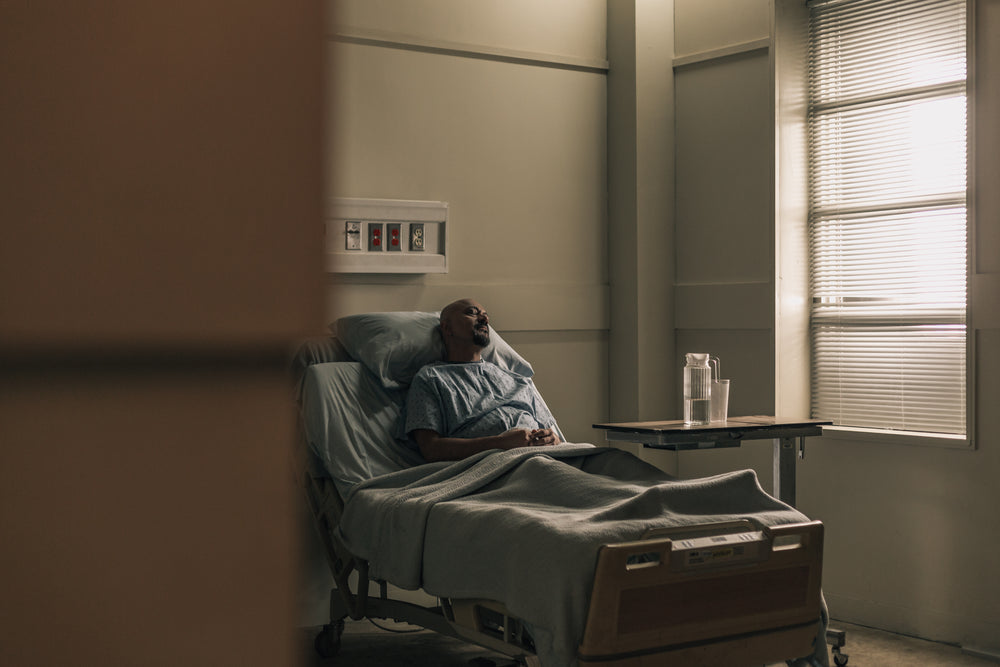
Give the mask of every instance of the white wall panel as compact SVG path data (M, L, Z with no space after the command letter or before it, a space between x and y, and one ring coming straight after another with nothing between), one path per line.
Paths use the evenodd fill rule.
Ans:
M766 53L750 53L697 64L680 69L675 73L676 91L677 210L676 214L677 280L679 284L698 283L766 282L772 279L771 182L771 124L769 92L769 67Z
M601 75L355 45L335 45L331 52L336 72L331 117L332 189L340 196L428 199L449 202L449 282L484 283L500 281L525 284L549 283L606 283L605 224L605 80Z
M487 308L493 323L500 331L606 331L610 326L608 286L572 285L517 285L498 283L456 283L426 284L418 280L401 282L390 277L378 282L366 282L348 276L337 282L338 288L331 293L328 310L337 317L376 310L418 310L432 312L459 298L475 298Z
M729 46L758 40L769 37L769 0L673 0L676 24L675 45L676 56L683 56L720 49Z
M682 284L676 286L676 318L678 329L769 329L773 326L772 312L768 305L773 297L773 284L768 282Z
M381 32L409 35L446 43L476 45L521 51L595 59L605 59L606 13L604 0L481 0L337 0L328 17L331 33L347 27L377 30Z
M606 3L571 0L553 2L424 0L412 1L343 2L328 31L328 196L444 201L448 203L448 274L418 276L347 275L329 276L328 318L365 311L437 310L458 297L475 297L489 309L495 327L535 365L537 383L570 438L592 441L590 424L606 417L608 402L608 330L611 326L607 242L607 69L564 66L564 61L576 59L605 61ZM506 55L521 53L556 55L553 63L519 61ZM356 35L400 37L400 42L337 37L337 31Z

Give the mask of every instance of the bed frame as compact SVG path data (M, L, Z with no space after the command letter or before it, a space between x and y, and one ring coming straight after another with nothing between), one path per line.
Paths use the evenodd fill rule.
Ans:
M695 527L696 532L672 531L670 535L652 534L639 541L607 545L599 550L585 633L578 654L580 664L620 667L673 666L760 665L809 655L818 631L823 528L819 521L760 529L744 521ZM336 584L330 599L330 621L316 638L315 647L325 658L337 653L345 619L392 619L409 623L485 647L530 666L539 665L523 625L497 601L442 599L440 606L428 607L389 598L386 583L369 581L367 562L354 557L336 537L333 530L344 508L331 479L310 472L305 475L304 490ZM379 596L370 597L370 583L378 584ZM357 582L351 586L351 575L357 573Z
M614 664L622 667L708 665L758 665L807 655L813 650L821 607L820 586L824 526L817 521L766 528L742 521L652 532L641 541L609 545L600 548L585 633L579 649L580 665Z
M336 536L334 529L343 511L343 503L333 483L328 477L308 471L303 481L306 497L336 585L330 594L330 623L324 626L313 644L322 657L332 657L339 649L345 618L360 620L367 618L402 621L490 649L531 667L541 666L533 652L530 639L519 621L499 603L483 600L458 600L440 599L440 606L427 607L389 597L387 582L369 579L367 562L352 555ZM377 584L379 592L377 598L370 595L371 584ZM352 575L357 575L352 587Z
M638 541L604 545L598 550L585 630L576 655L581 666L635 667L689 667L725 665L762 665L811 655L820 628L823 525L817 521L768 528L744 521L648 532ZM345 619L391 619L406 622L492 650L530 667L540 666L528 631L499 601L442 599L430 607L390 598L387 582L369 579L367 562L354 556L337 537L336 530L345 506L336 486L306 446L299 478L335 583L330 595L330 621L315 638L315 649L326 658L339 650ZM375 583L378 595L369 593Z

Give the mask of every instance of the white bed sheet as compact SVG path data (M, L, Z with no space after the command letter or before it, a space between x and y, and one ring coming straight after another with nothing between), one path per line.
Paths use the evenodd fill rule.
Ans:
M313 364L304 373L301 399L304 431L310 447L336 485L341 497L346 497L354 486L363 481L425 463L419 453L400 438L402 413L405 399L405 390L384 388L379 381L357 361Z

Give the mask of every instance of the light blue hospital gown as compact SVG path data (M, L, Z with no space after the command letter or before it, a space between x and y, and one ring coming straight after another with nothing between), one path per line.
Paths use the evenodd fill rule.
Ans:
M497 435L511 429L556 428L556 423L530 378L507 371L489 361L462 363L440 362L423 367L414 378L407 395L405 429L407 435L418 428L436 431L440 436L470 438Z

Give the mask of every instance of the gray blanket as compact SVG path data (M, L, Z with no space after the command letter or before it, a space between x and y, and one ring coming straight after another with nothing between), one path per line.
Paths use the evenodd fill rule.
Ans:
M562 445L555 447L486 452L458 462L429 464L374 478L355 487L348 497L338 532L353 554L369 561L371 576L408 589L422 588L432 595L456 598L485 598L500 601L530 625L541 663L547 667L576 664L575 654L583 632L599 545L636 539L648 528L686 525L751 517L766 525L801 522L807 517L763 492L752 469L696 480L677 480L626 452L587 445ZM822 659L816 664L826 664L826 649L821 639Z

